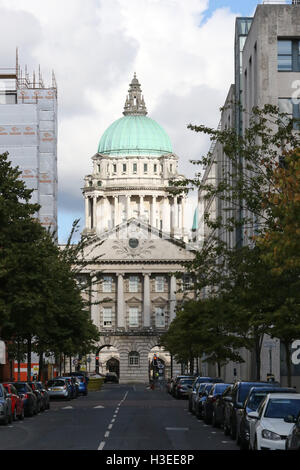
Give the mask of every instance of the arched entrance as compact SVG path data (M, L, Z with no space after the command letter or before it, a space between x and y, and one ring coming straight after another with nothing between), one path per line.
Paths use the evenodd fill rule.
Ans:
M105 375L109 371L116 372L119 378L120 372L120 363L119 358L120 360L118 349L113 346L114 345L109 344L105 344L99 348L96 354L95 359L95 367L96 373Z
M113 357L107 361L106 364L106 370L109 372L115 372L118 376L119 378L120 368L120 361L114 357Z

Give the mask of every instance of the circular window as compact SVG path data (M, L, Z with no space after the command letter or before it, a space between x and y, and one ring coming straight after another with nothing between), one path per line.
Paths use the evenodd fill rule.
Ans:
M129 241L129 246L132 248L137 248L137 247L139 243L139 241L135 238L130 238Z

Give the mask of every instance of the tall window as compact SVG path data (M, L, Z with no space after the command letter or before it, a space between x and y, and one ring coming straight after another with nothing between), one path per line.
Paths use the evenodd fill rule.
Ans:
M156 175L157 171L157 164L154 164L154 172Z
M139 280L138 276L129 276L129 292L138 292L138 286Z
M134 327L138 326L138 308L136 307L130 307L129 310L129 327Z
M130 352L128 356L128 360L129 366L139 366L140 360L140 356L138 352L133 351L131 352Z
M123 173L126 173L126 168L127 170L126 164L122 164L122 169Z
M103 326L106 327L111 327L112 325L112 308L103 308Z
M103 283L102 287L103 287L102 291L107 293L112 292L112 276L103 276Z
M278 39L278 71L289 71L300 72L300 43L299 39Z
M155 291L158 292L164 292L164 284L165 280L164 276L156 276L155 281Z
M115 164L113 164L113 172L116 173L117 173L117 165Z
M284 118L283 125L287 125L292 118L296 120L293 124L294 129L298 129L299 131L300 125L300 107L299 100L294 99L290 98L279 98L278 100L278 104L279 110L281 113L285 113L288 115Z
M144 173L147 173L148 171L148 164L146 163L144 163Z
M137 163L133 163L133 173L137 173Z
M155 324L157 328L160 328L165 327L165 313L163 308L161 307L156 307L155 310Z

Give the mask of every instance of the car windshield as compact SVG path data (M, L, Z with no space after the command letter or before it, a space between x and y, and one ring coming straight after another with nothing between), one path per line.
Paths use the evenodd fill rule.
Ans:
M259 387L260 385L257 383L244 383L242 384L241 384L238 395L238 400L236 400L240 403L244 403L247 397L249 392L252 387ZM261 386L265 386L265 384L261 385Z
M268 403L264 415L267 418L284 419L285 416L289 415L298 416L300 409L300 399L276 398L271 398Z
M250 395L249 399L247 404L248 408L252 409L253 411L257 410L258 407L262 401L265 396L266 396L268 392L264 391L266 392L256 392Z
M193 383L193 379L181 379L180 382L180 384L191 384Z
M48 382L48 386L51 387L53 387L57 386L61 387L65 385L65 382L62 380L51 380Z

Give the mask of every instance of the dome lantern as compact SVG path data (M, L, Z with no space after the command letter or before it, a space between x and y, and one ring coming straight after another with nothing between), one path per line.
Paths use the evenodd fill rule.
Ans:
M143 116L147 115L147 111L143 95L142 97L140 83L136 77L136 73L134 73L134 77L129 85L128 96L127 96L123 112L124 116L132 115L139 116Z

